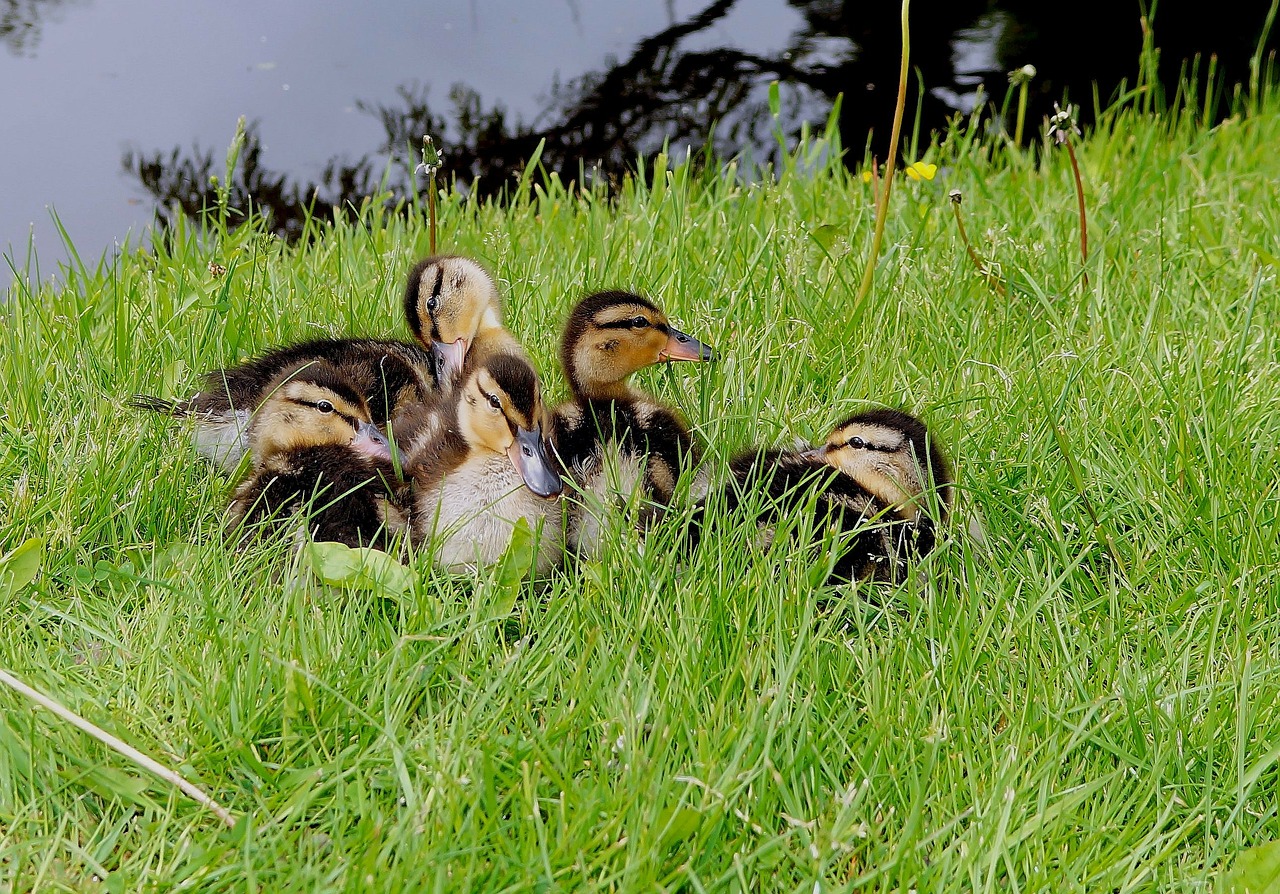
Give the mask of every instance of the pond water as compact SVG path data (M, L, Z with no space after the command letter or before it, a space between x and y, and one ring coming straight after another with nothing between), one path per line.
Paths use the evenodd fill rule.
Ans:
M252 122L252 165L241 174L242 187L267 196L279 231L290 235L290 203L319 189L323 201L337 202L377 181L390 156L427 127L451 146L450 169L465 181L480 175L479 189L500 187L542 137L549 141L545 163L573 177L582 162L616 168L670 138L677 145L701 145L710 119L721 118L714 145L723 153L768 148L767 84L782 80L786 127L826 119L835 95L844 93L841 135L859 158L870 127L888 130L898 62L898 7L846 0L484 0L363 4L315 0L189 2L66 0L0 0L0 248L15 269L46 279L67 256L54 214L86 263L140 241L161 205L200 206L210 171L219 172L240 115ZM1008 89L1005 72L1029 62L1035 65L1032 122L1066 92L1091 107L1094 80L1104 101L1138 70L1143 3L1083 1L1066 6L1030 0L918 0L912 6L913 60L923 76L922 125L926 129L973 105L978 84L999 98ZM1180 59L1214 52L1228 80L1247 80L1250 56L1275 51L1275 31L1263 35L1272 0L1227 0L1212 6L1163 0L1153 19L1164 79L1176 79Z

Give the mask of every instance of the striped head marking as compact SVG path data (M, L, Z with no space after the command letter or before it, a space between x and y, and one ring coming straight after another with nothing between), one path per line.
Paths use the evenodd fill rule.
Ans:
M529 489L540 497L551 497L559 494L563 486L547 455L543 436L545 414L536 373L525 359L511 355L499 354L488 358L468 376L458 394L458 421L460 432L469 447L507 455Z
M936 486L945 512L949 509L952 492L949 470L940 450L930 437L923 421L898 410L878 409L856 414L837 427L828 437L824 446L808 453L811 457L819 459L854 479L864 488L886 504L900 507L900 513L913 519L923 507L922 492Z
M376 458L389 458L388 442L372 423L368 404L342 373L324 361L310 361L287 369L277 378L264 402L254 415L247 435L256 466L271 458L294 450L323 446L350 447L357 452Z
M694 338L672 327L663 311L646 298L629 292L611 291L590 295L580 301L571 312L561 345L562 364L576 395L586 397L607 396L627 377L646 366L670 360L704 361L714 359L712 349Z
M450 379L460 371L468 349L479 331L501 327L501 302L496 285L487 271L475 261L465 257L440 255L427 258L417 263L408 276L404 300L406 318L416 340L433 351L437 359L437 378L442 381Z

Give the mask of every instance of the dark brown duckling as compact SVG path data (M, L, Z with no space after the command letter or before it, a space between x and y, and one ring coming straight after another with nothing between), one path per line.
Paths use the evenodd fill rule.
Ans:
M760 450L743 453L730 462L732 481L723 490L724 507L732 514L745 504L763 503L755 520L770 537L780 516L812 504L815 534L831 527L851 535L834 564L831 578L836 581L873 580L901 582L911 560L927 555L936 545L939 525L946 521L952 505L954 488L949 465L923 422L906 412L878 408L853 415L835 429L822 447L806 450ZM935 490L941 519L929 516L926 492Z
M552 448L577 491L569 514L568 545L579 554L594 554L599 550L600 527L611 506L627 502L638 490L645 503L642 527L671 503L680 474L700 463L701 452L680 414L626 382L637 370L664 361L709 361L715 357L710 347L672 327L664 313L649 300L629 292L609 291L586 296L571 311L562 340L561 361L573 397L555 408L551 432Z
M173 401L137 394L131 404L140 408L195 420L194 443L199 453L227 471L235 470L246 450L250 414L265 400L268 389L284 369L309 360L325 361L340 370L367 401L375 424L384 429L399 409L429 400L452 383L468 346L478 338L487 346L502 344L499 301L497 289L488 273L474 261L459 257L431 257L416 264L407 280L405 308L410 329L421 345L394 340L359 338L314 340L274 349L252 360L206 374L202 389L187 400ZM425 298L419 294L428 280L431 284Z
M268 397L249 423L248 440L254 463L250 476L236 488L228 513L228 528L272 534L294 526L298 517L305 518L307 533L316 540L387 549L394 535L407 529L407 517L395 504L407 495L407 486L397 485L387 440L372 422L370 409L362 394L340 370L323 361L308 361L285 370L272 384Z
M413 344L391 340L367 339L320 339L276 349L237 366L212 371L206 375L201 390L186 400L170 401L146 395L135 395L130 402L133 406L178 417L191 418L197 423L193 437L197 452L228 472L235 470L249 446L250 415L265 401L283 372L309 362L320 362L335 370L360 395L375 424L384 427L397 408L426 399L436 390L432 371L436 362L431 353Z

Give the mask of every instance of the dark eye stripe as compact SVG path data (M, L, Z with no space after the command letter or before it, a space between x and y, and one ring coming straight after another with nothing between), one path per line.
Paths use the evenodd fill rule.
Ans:
M864 439L862 444L855 446L849 442L853 439L848 439L838 446L846 446L852 449L863 449L881 452L892 453L897 451L900 447L891 446L869 442Z
M352 416L343 412L335 407L330 412L346 421L353 429L358 431L359 425L359 420ZM299 399L292 399L293 403L319 410L319 402L310 401Z
M431 321L431 336L433 341L442 341L441 336L436 318L436 313L438 310L438 300L442 290L444 273L443 266L437 266L437 276L430 296L427 303L427 309L428 315ZM437 304L434 308L432 305L433 301Z
M657 322L648 322L648 325L644 327L637 327L634 322L634 317L621 320L605 322L597 324L598 328L605 329L617 329L628 330L638 328L652 328L663 334L667 334L670 327L663 323Z
M439 266L437 269L437 277L430 297L438 299L442 291L444 272L443 267Z

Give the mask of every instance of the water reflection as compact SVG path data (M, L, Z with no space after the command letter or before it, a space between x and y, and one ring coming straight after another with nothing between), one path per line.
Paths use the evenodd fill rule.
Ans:
M0 0L0 40L11 53L21 55L32 52L39 41L41 34L42 18L56 18L65 7L85 0Z
M851 162L860 162L864 146L883 158L899 69L898 6L835 0L788 0L803 21L777 53L760 54L729 46L705 46L707 32L733 10L740 0L718 0L640 41L628 57L610 61L608 67L549 87L541 112L530 122L515 118L462 83L451 88L448 111L430 101L425 85L402 84L390 102L360 101L356 107L379 120L385 134L381 145L358 160L332 157L317 183L305 183L263 167L260 126L250 126L233 187L231 206L247 208L249 197L282 237L298 238L307 209L319 218L377 191L390 158L389 186L401 194L410 188L411 152L426 132L448 147L446 176L486 196L500 193L544 140L541 164L565 181L603 177L611 183L641 154L653 154L667 141L676 146L712 146L719 154L766 156L776 147L767 102L767 84L776 79L786 84L783 131L793 139L802 121L825 120L836 95L844 94L839 127ZM907 134L940 128L952 114L971 111L981 95L1004 97L1007 71L1029 62L1037 68L1029 111L1030 130L1064 95L1084 104L1086 121L1096 95L1103 106L1136 77L1144 35L1139 4L1081 0L1068 9L1034 0L1004 0L996 10L988 0L918 3L912 19L912 81ZM1171 96L1185 58L1211 53L1225 82L1244 80L1267 12L1256 2L1225 0L1207 20L1193 8L1162 10L1154 38L1161 49L1160 76ZM159 203L162 226L176 213L195 216L215 202L209 177L222 172L223 152L174 149L170 153L126 153L124 166Z

